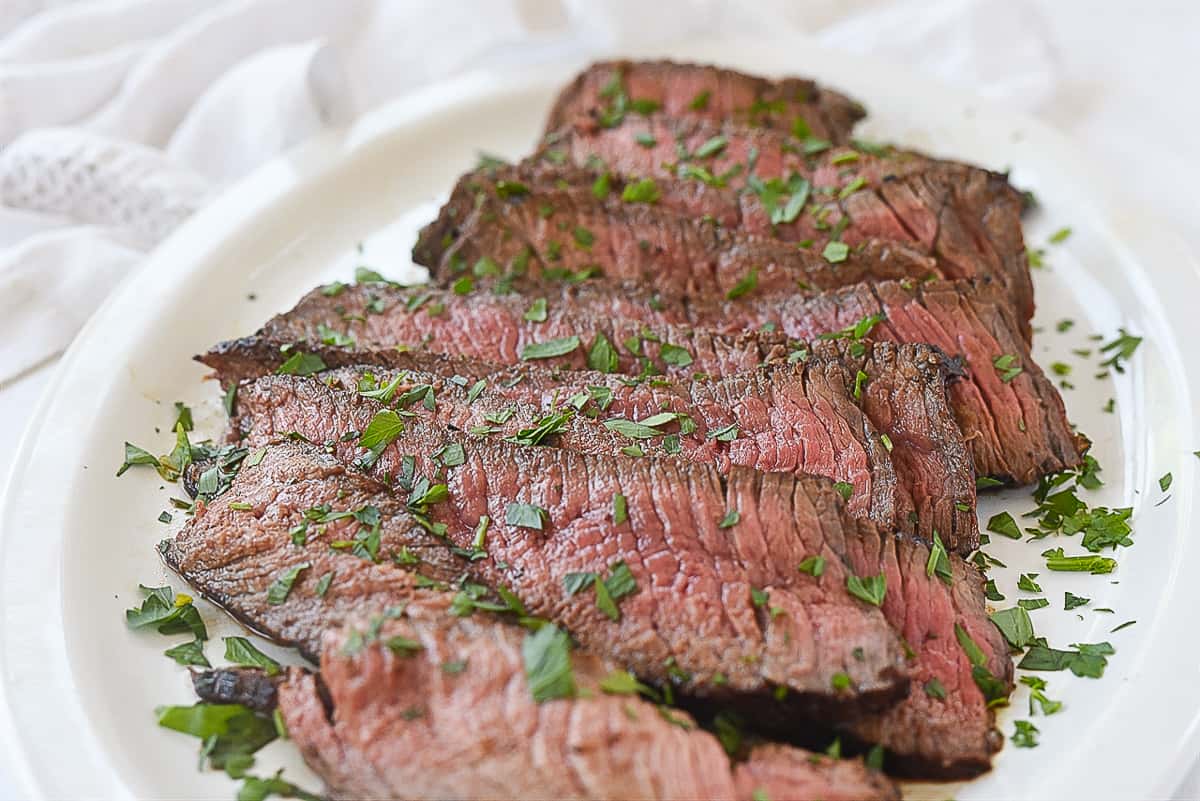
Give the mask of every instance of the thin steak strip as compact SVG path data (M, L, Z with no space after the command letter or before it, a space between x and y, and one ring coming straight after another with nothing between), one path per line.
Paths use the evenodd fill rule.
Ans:
M597 62L584 70L560 92L549 113L546 125L547 133L583 116L603 122L619 121L622 101L630 114L652 106L675 117L692 117L717 121L727 119L788 130L808 130L812 135L839 142L848 140L854 124L866 114L861 104L808 80L791 77L773 80L718 67L658 60Z
M849 252L845 259L834 264L821 255L772 238L750 235L705 219L686 218L652 203L623 200L621 189L606 188L605 179L589 188L559 188L554 174L527 184L523 170L513 166L473 172L461 178L435 221L423 229L413 252L414 261L429 268L435 282L443 286L462 280L517 285L546 278L602 275L606 280L628 282L681 297L722 298L731 294L811 291L841 287L868 280L921 279L940 275L934 260L909 247L895 242L872 241Z
M744 762L732 763L714 736L698 729L686 714L670 710L670 721L653 704L637 696L607 694L601 687L614 665L577 651L570 658L576 696L534 701L522 651L528 633L487 617L457 619L410 607L400 617L371 619L366 613L356 624L325 634L319 676L294 667L276 682L257 671L210 671L199 676L197 689L257 683L256 698L274 696L292 739L311 768L323 778L329 797L363 799L593 799L752 799L764 793L776 799L899 799L898 791L882 776L855 760L839 761L784 746L766 745L751 750ZM207 700L224 704L238 698L208 691Z
M801 357L805 350L794 342L848 327L875 313L888 319L872 329L869 336L901 342L928 342L963 360L967 380L951 386L951 404L969 445L977 473L1020 484L1080 463L1088 441L1072 433L1060 395L1029 355L1002 294L993 287L966 282L886 283L853 287L809 297L797 297L759 303L750 296L726 303L683 303L645 296L632 288L617 294L599 286L545 287L546 320L528 320L529 298L478 293L468 297L440 290L402 290L379 284L350 287L333 297L314 289L293 310L270 319L255 337L219 345L200 359L234 376L262 374L262 365L247 357L262 351L263 343L320 342L329 329L347 334L360 349L403 346L509 364L536 357L548 364L581 370L597 346L612 347L617 371L636 375L648 369L679 375L729 376L767 363ZM872 418L878 430L888 432L888 422ZM1003 374L995 365L1006 357L1011 363ZM769 324L777 327L771 334L760 330ZM732 333L745 329L760 329L755 333Z
M874 238L917 245L936 258L941 272L949 278L993 278L1006 287L1027 340L1035 303L1020 221L1022 198L1003 175L962 164L934 160L912 152L834 147L806 156L803 142L776 131L656 116L629 116L617 127L604 128L591 123L576 123L549 137L542 154L580 166L600 163L617 173L664 180L688 176L681 186L660 187L660 204L691 217L709 215L723 224L808 244L819 254L835 240L853 246ZM775 177L785 182L793 175L808 182L811 188L802 210L790 219L784 197L791 198L787 190L742 191L751 186L750 176L761 182ZM689 157L719 136L726 144L709 158ZM763 202L772 196L779 198L775 215Z
M442 528L449 544L471 553L481 524L485 527L486 558L462 561L461 569L482 585L511 588L529 613L563 624L587 650L613 659L651 683L675 682L688 695L735 702L753 716L847 719L861 710L885 707L907 692L907 670L901 645L880 612L846 592L847 569L822 538L839 536L842 524L836 505L814 512L820 496L834 492L824 482L739 470L722 479L714 470L673 460L628 460L584 455L558 449L480 443L409 420L405 431L377 457L375 475L394 477L399 493L345 467L313 446L287 441L268 446L260 464L244 466L230 490L205 506L163 553L169 565L206 595L269 636L313 650L320 629L331 624L321 610L370 591L378 597L410 591L412 578L393 586L390 560L412 563L425 558L412 547L429 543L429 530ZM620 600L616 621L602 609L592 588L570 593L564 582L573 572L608 576L624 562L637 589ZM449 498L424 508L405 488L417 476L445 475ZM282 605L270 604L266 589L287 570L307 564ZM818 555L827 559L827 579L819 584L794 569L805 557ZM330 515L360 513L317 526L312 519L296 546L290 536L311 509ZM451 444L462 447L463 464L444 468L441 456ZM717 526L729 509L741 509L742 525L728 530ZM778 561L766 558L766 530L786 551ZM613 523L613 497L625 496L628 520ZM420 562L413 569L445 582L445 569ZM507 523L520 502L543 508ZM315 595L321 575L334 574L324 598ZM850 676L852 687L838 690L837 674ZM333 452L344 464L354 445ZM758 591L770 596L770 608L755 602ZM405 455L416 458L406 481ZM369 520L377 513L379 530L373 533ZM343 587L343 571L353 580Z
M842 342L821 342L807 361L705 382L664 380L630 385L623 377L590 371L549 370L530 365L509 368L412 352L374 351L358 354L370 366L349 368L322 375L320 382L269 374L274 365L264 365L265 377L239 386L236 425L246 433L266 417L275 431L295 430L316 442L332 441L364 428L383 405L353 391L363 385L393 386L392 398L411 412L465 431L484 431L495 437L513 437L550 419L561 419L561 432L548 441L586 452L618 454L635 445L648 455L681 455L689 460L713 464L724 473L734 464L768 471L821 475L851 484L848 509L894 530L913 531L929 542L937 530L950 548L966 550L979 541L973 507L974 483L968 455L946 404L940 357L925 346L871 345L861 359L853 359ZM845 360L866 369L877 391L855 401ZM621 435L620 421L643 421L666 412L681 418L657 425L659 433L638 429ZM886 402L889 408L872 411L896 422L885 436L878 433L859 406ZM420 388L428 386L436 404L432 411L425 408ZM322 350L329 363L345 355ZM321 409L320 413L296 415L298 409Z

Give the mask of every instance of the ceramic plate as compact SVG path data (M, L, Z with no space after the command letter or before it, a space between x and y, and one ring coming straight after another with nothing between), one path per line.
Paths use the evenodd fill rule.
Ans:
M407 255L415 234L480 150L516 158L531 148L554 90L581 65L565 64L532 72L474 75L409 96L262 168L181 227L103 306L72 345L24 438L2 510L0 673L8 746L30 796L53 798L233 798L235 787L222 773L197 773L196 741L155 726L155 705L192 702L186 671L161 655L168 639L126 630L122 612L139 601L138 583L183 585L161 567L153 546L176 528L155 521L177 490L143 469L114 478L125 439L166 452L176 400L193 405L201 434L218 435L222 423L216 388L189 357L219 340L249 333L320 281L349 278L360 262L402 281L417 274ZM1118 571L1106 576L1046 573L1040 553L1051 544L996 539L988 550L1010 567L992 572L1001 591L1014 602L1018 572L1038 572L1050 607L1032 612L1038 631L1056 645L1109 640L1117 649L1102 680L1043 673L1064 710L1051 718L1035 717L1042 743L1034 749L1004 748L988 776L962 786L908 787L914 796L985 798L1148 798L1168 795L1196 752L1200 656L1190 586L1200 569L1195 539L1200 362L1192 348L1200 339L1200 271L1183 247L1105 186L1106 171L1086 162L1078 146L1034 121L1002 112L896 68L794 41L776 44L734 42L677 48L668 54L773 74L808 74L865 100L872 114L860 134L1012 171L1014 183L1034 190L1042 205L1025 230L1031 247L1046 247L1046 268L1035 272L1038 310L1035 354L1044 366L1059 360L1075 365L1065 400L1072 420L1093 439L1107 485L1088 499L1093 505L1134 506L1135 547L1120 550ZM1120 326L1146 338L1125 373L1096 380L1098 358L1071 354L1112 338ZM287 776L310 789L319 786L284 741L262 751L257 774L287 765ZM1017 513L1032 508L1027 489L981 501L982 521L1003 507ZM999 718L1006 736L1029 712L1023 687ZM214 635L209 658L219 656L219 636L237 631L214 608L202 607ZM1090 607L1069 612L1062 609L1065 589L1093 599ZM1074 230L1067 242L1046 246L1050 233L1065 225ZM1066 334L1054 330L1064 317L1077 322ZM1172 472L1170 492L1159 490L1158 478ZM1109 633L1127 619L1137 624ZM1115 414L1102 410L1115 397Z

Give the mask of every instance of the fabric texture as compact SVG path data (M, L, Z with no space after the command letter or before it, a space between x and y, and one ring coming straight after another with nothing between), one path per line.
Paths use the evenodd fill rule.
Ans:
M719 0L609 0L471 0L464 2L357 0L7 0L0 9L0 336L9 343L0 364L0 383L57 353L116 282L152 247L224 186L326 127L340 125L406 91L479 67L500 68L720 32L730 35L771 35L794 30L815 34L827 45L901 61L1005 104L1053 116L1071 88L1043 6L1022 0L1001 4L980 0L899 3L880 0L764 0L750 5ZM31 309L58 310L67 304L70 310L39 323L36 337L24 322ZM89 260L87 241L106 257L106 269L90 270L72 260ZM85 279L87 292L62 291ZM108 246L119 240L125 263ZM43 280L30 281L33 268Z

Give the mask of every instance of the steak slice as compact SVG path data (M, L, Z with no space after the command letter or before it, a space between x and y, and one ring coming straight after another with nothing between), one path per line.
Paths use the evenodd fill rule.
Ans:
M794 729L796 717L845 719L863 710L885 708L907 692L908 679L902 646L880 611L849 595L848 572L828 541L837 541L851 517L820 498L835 492L823 482L737 469L724 478L711 469L672 460L626 460L476 441L409 419L405 430L377 456L374 474L393 478L399 493L334 461L355 462L356 446L321 448L289 440L269 445L257 465L244 466L228 492L208 503L162 551L167 563L195 587L255 629L312 655L322 630L341 623L352 608L396 606L424 601L422 585L449 586L465 571L473 581L456 601L459 613L470 614L475 585L510 588L527 612L565 626L586 650L613 659L650 683L673 683L686 695L736 703L751 719L770 718ZM607 607L594 587L569 576L589 573L622 584ZM299 565L307 565L282 603L270 603L271 584ZM809 555L826 558L826 578L818 583L794 568ZM439 537L472 558L427 553L427 544ZM628 520L613 523L614 494L626 497ZM717 526L730 509L740 510L743 522L729 529ZM446 447L460 447L462 463L447 467ZM323 597L315 590L328 572L334 574ZM445 485L412 478L444 474ZM487 549L475 548L481 526ZM850 676L849 689L834 676ZM420 578L390 561L411 566Z
M958 643L957 628L961 627L987 657L983 669L1006 691L1011 687L1012 665L1000 633L989 621L983 598L983 581L977 570L954 555L932 563L929 548L907 537L882 534L872 523L843 515L840 496L812 478L795 483L805 491L804 501L793 491L793 508L777 509L775 483L792 481L781 474L759 474L762 484L742 493L740 479L753 474L735 469L730 474L725 498L740 497L714 509L701 509L705 495L678 478L644 481L660 507L649 522L634 510L648 501L626 494L627 516L645 551L653 551L645 525L678 519L680 514L662 511L665 496L690 510L691 525L703 529L707 520L729 509L739 510L739 521L726 530L743 562L788 573L819 546L798 548L788 530L822 529L824 552L852 566L852 576L885 576L884 615L913 651L912 668L923 677L921 688L884 713L903 727L884 725L874 713L843 725L844 732L862 741L883 744L894 763L891 770L926 777L962 777L988 770L990 756L1001 742L985 698L974 682L974 666ZM308 393L271 394L278 412L252 396L242 415L251 415L249 445L280 437L295 421L337 419L349 426L365 427L376 413L364 413L346 392L326 394L315 403ZM415 441L405 433L378 455L370 468L375 476L393 485L422 470L420 455L410 473L401 454L439 453L443 439L423 434ZM463 474L450 476L454 512L430 513L433 520L446 523L448 538L460 547L469 547L473 510L465 512L458 481L484 492ZM538 493L548 484L559 508L592 505L593 521L611 513L608 489L590 489L586 500L554 494L562 479L557 471L542 470L531 489ZM513 455L498 463L484 462L481 469L490 483L524 453L546 462L556 449L505 446ZM368 454L351 437L327 439L323 446L346 464L363 464ZM705 585L703 567L689 567L684 571L697 579L675 597L729 597ZM756 706L755 725L794 735L794 726ZM728 540L705 538L702 546L721 559L729 548ZM696 625L680 616L667 628L686 638ZM843 585L827 567L816 583L827 589ZM945 689L946 699L934 699L923 688L935 679ZM668 465L670 460L618 460L625 465ZM771 609L777 605L777 592L771 589L764 605ZM493 558L519 563L488 545ZM486 512L494 519L503 506L493 501ZM515 587L533 611L528 595L539 591ZM561 476L580 474L564 461ZM318 421L299 432L322 430ZM479 454L498 446L477 444ZM307 378L303 384L312 388L319 383ZM753 552L744 538L755 537ZM714 698L689 689L694 697ZM603 548L611 535L596 543ZM567 623L581 640L577 626Z
M302 443L288 442L266 448L258 465L244 465L229 491L208 503L198 503L195 515L175 538L159 546L164 561L201 594L253 630L283 644L296 647L311 660L319 653L319 637L325 627L337 627L364 608L377 609L440 602L441 593L429 587L453 584L465 572L465 562L404 512L403 503L381 492L375 484L352 474L332 457ZM385 560L375 561L329 546L329 542L350 541L364 524L352 516L335 517L336 513L373 507L379 510L381 528L378 554L404 553L419 566L407 571ZM277 579L304 564L283 604L270 604L267 594ZM324 593L316 593L324 576L332 576ZM302 545L291 542L297 534Z
M217 345L199 360L231 377L262 374L262 356L269 354L275 343L320 343L331 338L334 332L345 332L357 349L402 347L468 357L507 365L534 360L546 365L576 369L586 369L592 349L610 350L618 372L636 375L644 371L686 376L698 371L717 376L734 374L774 361L785 361L796 349L784 335L718 335L685 327L659 324L651 331L646 320L656 321L656 313L648 307L629 318L633 304L620 296L584 286L560 289L548 302L545 321L527 319L532 299L514 295L477 294L467 297L447 290L402 288L378 283L346 287L331 296L321 287L310 292L290 311L270 319L254 336ZM274 352L276 365L296 354Z
M991 756L1004 744L988 701L1011 694L1014 670L1006 641L988 616L984 592L985 579L974 566L953 556L946 561L946 581L913 581L911 577L930 572L927 550L902 548L902 540L883 541L867 538L848 539L847 561L860 575L881 572L886 575L889 589L882 609L917 655L912 662L914 677L911 693L896 706L839 728L857 741L882 745L888 757L887 771L915 778L967 779L989 771ZM984 664L977 667L966 654L959 638L965 635L984 653ZM993 680L996 684L995 695L986 695L980 688ZM875 550L880 543L886 546L883 551Z
M318 342L331 331L347 333L361 350L402 345L508 364L519 363L529 344L557 342L564 354L546 357L543 363L580 370L590 362L635 375L656 370L671 375L727 376L769 363L801 358L808 350L795 342L850 327L876 313L887 317L868 336L905 343L928 342L961 359L968 379L951 385L951 406L968 443L977 473L1020 484L1080 463L1088 442L1071 431L1061 396L1032 359L1001 291L992 285L966 282L884 283L851 287L810 297L774 298L757 303L752 296L725 303L675 302L626 289L619 293L596 286L546 287L546 320L526 320L530 299L479 293L466 297L440 290L402 290L379 284L349 287L333 298L315 289L290 312L272 318L254 338L219 345L200 359L231 378L263 374L262 357L279 343ZM885 418L872 417L877 428L887 434L891 426ZM1008 358L1003 373L994 366ZM758 333L733 333L756 328Z
M688 305L687 315L667 316L668 321L684 319L697 326L734 330L776 323L780 331L799 339L811 339L825 332L843 330L873 315L884 318L870 331L871 338L901 342L926 342L960 360L966 378L950 385L950 402L970 450L977 474L1021 484L1031 483L1044 475L1079 466L1090 442L1073 431L1060 393L1035 362L1002 291L994 283L936 282L886 282L860 285L804 298L797 296L769 304ZM676 307L662 304L665 314Z
M601 179L590 188L574 187L559 188L558 179L572 170L538 171L533 184L525 181L527 171L515 166L474 171L460 179L438 218L423 230L413 251L414 261L429 268L435 282L446 287L473 269L472 281L488 280L499 285L600 273L608 280L629 282L679 296L722 297L752 290L757 294L817 290L850 285L866 280L919 279L940 275L934 260L903 244L873 240L850 252L844 261L832 263L819 254L773 238L749 235L705 219L689 219L650 203L626 201Z
M682 177L684 181L660 187L660 205L692 217L708 215L725 225L739 226L751 233L772 234L789 241L811 242L814 252L823 253L829 242L837 240L852 246L873 238L914 244L936 258L940 271L949 278L994 278L1008 291L1026 339L1035 304L1020 220L1023 199L1003 175L959 163L939 161L911 152L841 147L806 154L804 143L777 131L653 115L648 117L628 117L617 127L604 128L591 123L576 123L551 136L542 156L583 166L599 163L619 174L662 180ZM706 159L694 155L715 138L724 146ZM802 210L789 209L796 197L805 201Z
M725 473L734 464L768 471L820 475L851 484L848 510L894 530L913 531L929 542L937 530L949 547L965 552L978 545L973 476L966 449L946 402L941 357L926 346L877 343L856 360L843 342L819 342L807 361L704 382L662 380L631 384L623 377L590 371L547 370L529 365L507 368L410 352L372 351L359 354L369 365L325 373L320 382L289 376L267 376L239 386L236 425L244 434L264 426L275 432L295 431L316 442L332 442L364 428L383 405L354 391L360 387L391 386L398 404L441 425L508 438L557 420L558 433L544 440L570 449L594 453L621 454L634 445L649 455L679 455L689 460L712 464ZM875 391L855 401L845 362L869 373ZM643 421L666 412L677 418L628 436L617 433L618 421ZM870 422L871 412L894 423L884 436ZM428 387L436 403L432 411L422 407L422 387ZM734 425L738 433L730 442L715 435ZM903 418L882 407L885 399L903 411Z
M836 92L821 87L810 80L789 77L772 80L714 66L658 61L613 61L593 63L561 91L549 113L546 125L547 133L581 117L588 117L600 124L617 124L624 115L652 107L674 117L691 117L716 121L731 119L755 125L808 132L814 136L839 142L848 141L853 125L867 113L860 104Z
M732 763L715 737L699 729L683 712L661 710L636 695L613 694L603 689L614 665L579 651L569 655L570 673L576 692L571 696L534 701L523 651L532 635L491 619L410 614L406 609L403 618L369 620L325 635L319 676L293 667L277 685L278 709L307 764L324 780L328 797L363 799L533 799L758 799L765 793L776 799L899 799L898 791L886 778L855 760L835 760L786 746L768 745L751 749L744 762ZM275 684L258 672L258 684Z

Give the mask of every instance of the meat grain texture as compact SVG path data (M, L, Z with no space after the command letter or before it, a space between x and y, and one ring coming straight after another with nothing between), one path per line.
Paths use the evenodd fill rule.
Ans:
M614 666L577 651L572 658L576 696L535 703L526 680L520 628L484 619L442 619L391 620L362 648L347 649L350 633L329 631L322 653L320 679L294 668L279 688L279 704L290 735L308 763L326 780L328 793L335 798L610 799L775 799L868 801L900 798L896 787L858 761L834 760L785 746L767 745L752 750L744 762L732 764L715 737L698 729L684 712L670 711L670 722L654 705L634 695L611 695L599 687ZM386 645L397 636L419 648L393 649ZM448 672L448 663L462 667Z

